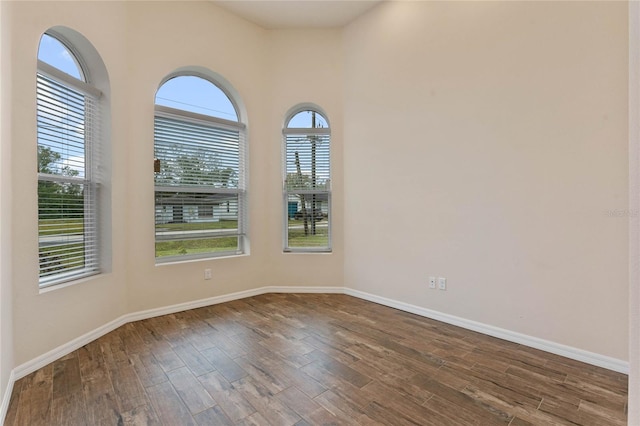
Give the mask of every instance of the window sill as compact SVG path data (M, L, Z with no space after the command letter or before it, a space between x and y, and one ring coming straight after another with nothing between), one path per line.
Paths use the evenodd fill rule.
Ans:
M333 254L332 250L331 249L327 250L318 250L296 249L294 250L290 249L285 249L284 251L283 249L283 254L298 254L325 255L329 255Z
M48 286L39 288L39 294L43 294L76 285L81 284L101 278L103 278L110 273L103 273L99 272L97 273L81 277L77 279L62 282L58 284L52 284Z
M176 260L165 261L161 262L156 261L155 266L158 267L176 265L181 264L198 262L207 261L211 261L227 259L239 258L248 257L250 253L243 253L239 254L236 254L220 256L206 257L195 258L180 260L176 259Z

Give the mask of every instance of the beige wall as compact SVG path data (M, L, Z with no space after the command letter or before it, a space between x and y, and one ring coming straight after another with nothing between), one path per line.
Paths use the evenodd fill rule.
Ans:
M72 28L85 36L100 53L109 73L112 91L106 94L111 104L112 114L111 140L114 165L111 185L104 188L111 192L114 206L119 204L127 190L126 170L121 163L126 158L128 137L126 120L128 104L126 98L128 65L122 53L125 37L124 7L120 4L43 2L39 3L17 2L13 4L12 22L21 24L12 26L11 83L13 92L12 111L12 136L11 141L13 174L13 227L12 249L13 263L13 307L15 364L19 365L36 357L108 322L125 313L126 306L125 293L126 287L125 258L126 244L124 228L126 208L112 209L112 272L75 285L40 294L38 289L37 204L35 97L36 54L41 34L52 26L61 25Z
M128 10L128 61L130 65L130 116L134 118L130 123L128 170L130 189L126 204L129 208L126 226L130 237L127 258L129 311L136 311L248 289L264 285L264 242L258 237L251 244L251 256L155 266L153 210L154 203L153 176L148 167L144 166L153 155L153 103L156 90L165 76L184 66L201 66L218 73L227 79L240 96L248 115L250 164L251 176L248 189L251 195L264 191L259 176L265 172L254 167L253 159L264 156L264 150L261 109L264 101L266 44L264 31L218 9L207 2L160 2L156 3L132 2ZM262 218L252 209L249 219L252 232L262 229ZM203 268L212 268L213 280L203 281ZM167 31L166 22L172 22L172 31Z
M640 424L640 218L632 215L629 219L629 360L630 366L628 396L628 425ZM629 207L631 211L640 211L640 2L629 2L629 9L629 152Z
M342 286L342 249L340 237L332 255L295 255L282 253L282 230L281 125L287 110L299 102L315 102L336 117L338 131L341 115L339 62L340 56L338 31L334 30L305 33L269 32L239 19L205 2L188 4L177 2L161 2L150 7L149 3L137 2L129 10L129 61L131 69L131 81L139 83L130 88L132 116L143 123L151 123L153 116L153 97L160 80L175 69L190 65L204 66L226 77L241 97L248 115L249 151L250 256L159 266L154 265L153 236L153 179L147 168L129 164L130 182L138 182L135 191L129 191L128 233L130 237L128 258L129 310L135 311L271 285L319 286ZM152 157L153 141L152 126L136 123L132 128L129 162ZM299 61L301 55L313 59L324 58L303 74L294 58ZM169 16L184 29L172 33L156 27ZM203 268L212 268L213 281L203 281ZM339 131L335 139L339 148ZM337 155L336 161L340 166L341 158Z
M269 32L206 2L43 2L15 2L11 20L22 24L12 27L13 119L3 119L20 125L14 127L12 142L13 182L21 182L20 191L13 187L14 236L11 246L13 253L15 367L127 313L156 308L271 285L317 286L342 286L341 190L336 191L334 254L324 255L282 255L281 125L288 109L301 102L314 102L326 110L334 127L334 182L341 182L341 57L339 29L304 32ZM65 25L85 35L102 56L110 76L112 175L112 272L79 284L39 295L37 281L37 219L35 162L36 158L34 106L36 53L40 35L53 25ZM156 90L163 78L182 67L204 67L224 77L240 97L247 118L249 133L250 256L155 266L154 254L153 177L150 166L153 155L153 102ZM314 61L314 67L302 69L297 61L302 56ZM212 268L213 280L203 280L204 268Z
M349 26L345 32L344 162L345 166L345 286L619 359L627 360L628 229L627 82L627 7L626 3L562 2L388 2ZM428 290L427 281L430 274L448 277L448 291Z
M272 74L267 88L269 101L266 112L269 139L264 141L269 147L269 153L259 161L280 165L282 156L282 128L288 110L301 103L311 103L320 107L326 112L331 129L332 214L333 250L331 254L298 254L282 252L282 233L284 208L282 194L282 173L280 167L270 167L267 180L274 183L269 190L269 197L275 201L269 210L259 212L266 216L268 230L266 252L270 268L271 285L282 285L343 286L343 267L342 172L343 168L342 147L342 67L341 30L324 30L289 30L271 31L270 38L269 68Z
M9 56L11 36L10 38L10 30L12 23L9 17L10 5L0 1L0 144L0 406L4 399L11 372L14 366L13 355L13 341L11 261L12 248L11 243L11 147L11 119L11 94Z

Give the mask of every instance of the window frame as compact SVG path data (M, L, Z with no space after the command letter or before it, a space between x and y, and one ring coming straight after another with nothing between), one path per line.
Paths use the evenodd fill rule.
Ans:
M164 193L173 192L177 193L218 194L226 194L237 195L237 231L229 232L211 232L210 238L237 237L237 245L235 250L219 251L163 256L159 256L154 248L156 265L201 260L230 257L248 254L248 237L247 233L248 213L247 180L248 176L247 147L247 126L243 121L236 99L215 79L201 72L183 71L167 76L158 87L158 91L168 80L185 76L192 76L201 78L212 84L226 96L235 110L238 121L230 120L223 118L170 107L154 103L154 157L158 148L156 139L157 121L160 118L218 130L238 132L238 184L236 188L213 187L205 185L158 185L155 180L156 171L154 175L154 245L162 241L171 241L172 239L158 239L157 225L158 193ZM176 241L189 239L174 238Z
M39 289L47 289L103 273L102 246L100 231L100 184L99 175L96 171L102 138L101 126L103 119L101 108L103 93L91 83L90 72L82 56L62 34L51 29L42 33L55 39L69 51L84 81L76 78L37 58L36 85L36 127L38 135L36 139L37 148L48 145L40 143L40 132L43 127L40 123L40 117L47 117L47 110L52 108L46 106L52 98L46 92L42 92L41 85L55 84L84 100L81 120L83 127L82 145L84 153L83 176L70 176L37 172L38 188L41 182L59 184L82 185L83 208L82 209L83 222L82 243L83 267L46 274L42 272L43 259L40 255L40 239L41 209L40 194L38 190L38 237ZM56 255L49 254L48 259L53 259ZM60 233L62 240L65 233ZM57 260L49 260L45 258L44 262Z
M283 136L282 151L282 177L283 199L283 253L332 253L333 249L332 240L332 194L331 177L332 173L331 168L331 129L330 122L325 112L320 108L314 105L304 104L293 108L287 115L282 132ZM328 151L328 169L329 175L325 189L306 189L308 190L297 189L289 190L287 183L288 173L287 169L288 147L288 136L297 136L302 136L309 135L326 136L329 144ZM289 246L289 222L290 218L289 205L289 199L291 195L326 195L327 203L327 246ZM288 127L293 118L299 114L307 111L319 114L327 124L327 127L306 128ZM314 207L312 205L312 217Z

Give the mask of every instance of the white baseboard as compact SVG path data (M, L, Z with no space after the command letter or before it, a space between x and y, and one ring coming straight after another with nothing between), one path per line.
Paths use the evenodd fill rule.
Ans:
M127 323L173 313L269 293L324 293L345 294L460 327L576 360L629 375L629 362L575 348L455 316L360 291L342 287L309 287L269 286L158 308L126 314L81 336L13 369L0 409L0 423L4 422L14 382L19 379L70 353Z
M345 294L418 315L470 330L551 353L628 375L629 371L629 362L599 354L583 350L501 328L428 309L352 289L345 288Z
M346 289L343 287L306 287L298 286L300 287L278 286L272 286L263 288L269 291L265 291L265 293L313 293L336 294L345 294Z
M125 323L141 320L207 306L218 304L269 293L344 293L344 288L340 287L305 287L269 286L214 297L158 308L128 314L120 318L125 318Z
M126 319L126 323L155 317L179 312L183 311L227 302L259 295L266 293L263 288L258 288L239 292L192 301L148 310L140 311L125 315Z
M80 348L86 344L106 334L127 323L126 315L118 318L68 342L14 368L14 379L18 380L24 377L58 359Z
M11 371L5 392L1 402L0 409L0 424L4 424L4 423L9 406L10 401L14 385L16 379L13 371Z
M131 322L193 309L269 293L345 293L344 287L307 287L269 286L203 299L126 314L75 339L16 367L13 371L15 381L78 349L90 342L97 339L121 326Z

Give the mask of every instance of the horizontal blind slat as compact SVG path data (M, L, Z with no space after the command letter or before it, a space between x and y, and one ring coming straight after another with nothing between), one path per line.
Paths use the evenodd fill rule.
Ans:
M223 254L236 254L241 251L240 245L244 232L244 141L243 130L223 127L216 123L156 115L154 129L154 156L160 163L160 172L155 174L156 198L155 204L156 242L156 258L179 259L184 255L197 256Z
M286 217L286 228L285 251L329 251L331 244L331 191L330 138L329 129L313 129L285 129L283 133L285 149L284 156L284 198Z

